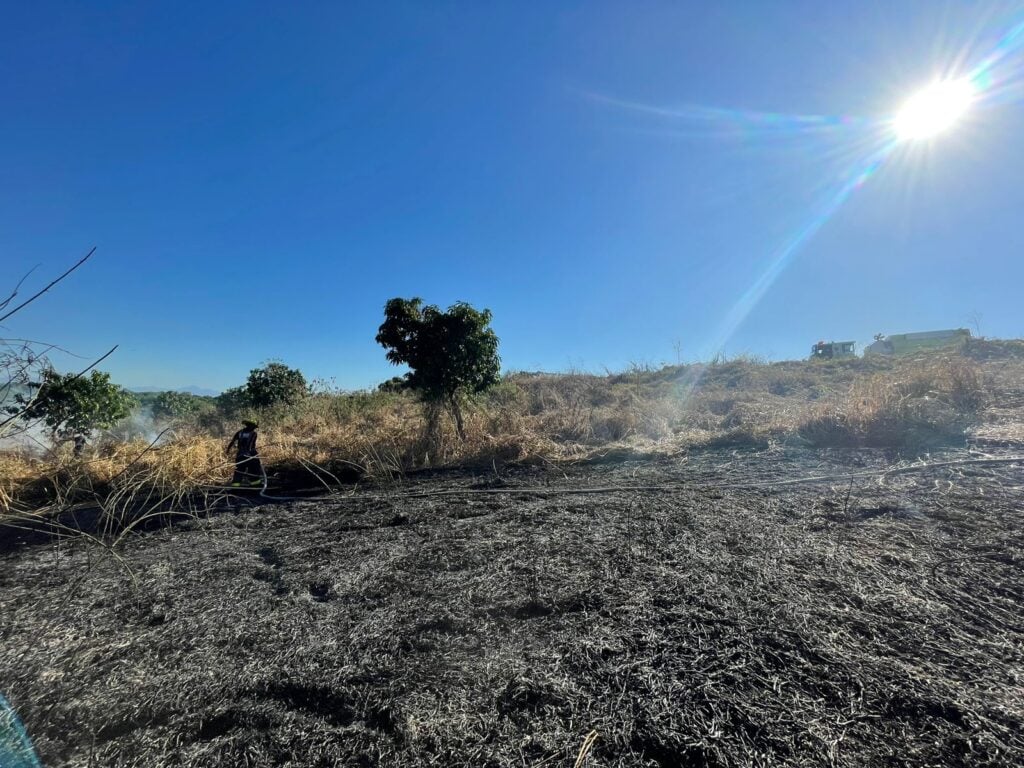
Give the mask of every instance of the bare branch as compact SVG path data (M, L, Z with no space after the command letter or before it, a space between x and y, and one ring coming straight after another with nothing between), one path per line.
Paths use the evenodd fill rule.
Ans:
M4 309L17 295L20 288L27 278L37 269L39 265L36 265L25 274L18 282L15 287L7 298L0 302L0 310Z
M88 366L73 377L76 379L88 372L113 353L120 345L114 345L109 351L94 361Z
M73 272L88 260L96 250L95 245L84 257L38 292L2 316L0 316L0 323L13 315L45 293ZM4 302L3 307L13 298L14 293L10 298Z
M119 345L115 345L109 351L94 361L84 369L73 376L71 380L76 379L88 372L113 353L117 349ZM0 429L21 417L32 403L28 403L19 412L15 413L5 420L0 421ZM43 420L41 418L32 424L28 425L27 429Z

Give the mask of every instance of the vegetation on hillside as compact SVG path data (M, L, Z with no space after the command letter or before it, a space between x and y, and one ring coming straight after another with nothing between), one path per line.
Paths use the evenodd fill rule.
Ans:
M419 467L457 464L486 467L509 462L570 462L623 453L671 454L702 447L759 448L788 441L824 448L884 447L915 455L941 445L961 445L970 434L991 424L991 403L1020 398L1024 373L1024 343L976 342L962 353L904 358L770 363L747 359L649 369L638 367L613 375L510 373L484 392L464 397L463 440L453 422L442 420L435 424L441 439L430 436L430 405L411 389L351 393L318 389L295 403L250 410L261 421L261 452L270 472L293 483L333 485L341 479L395 477ZM237 408L221 406L172 418L172 428L155 447L142 435L134 441L102 437L77 460L63 444L44 456L10 451L1 456L0 487L9 507L21 498L25 510L72 489L104 494L145 487L176 498L204 485L221 483L231 471L222 446L236 428ZM1024 437L1003 432L1005 440Z

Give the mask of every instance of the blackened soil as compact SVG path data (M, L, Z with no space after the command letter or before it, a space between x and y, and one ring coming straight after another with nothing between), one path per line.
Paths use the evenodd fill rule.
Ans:
M0 558L0 687L21 714L47 766L573 766L590 731L599 733L583 764L590 766L1015 766L1024 764L1024 474L1021 464L963 465L898 475L841 477L885 466L892 458L872 453L827 454L780 450L718 453L660 462L618 462L555 471L523 470L494 475L444 474L343 497L238 508L128 538L115 557L84 539L21 547ZM805 485L769 486L801 475L833 478ZM562 490L598 487L601 493L569 495Z

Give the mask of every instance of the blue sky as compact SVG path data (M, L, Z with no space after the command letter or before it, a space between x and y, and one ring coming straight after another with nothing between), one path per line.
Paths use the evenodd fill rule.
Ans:
M231 387L264 360L278 359L348 389L369 386L396 373L373 340L387 298L416 295L444 307L460 299L492 310L506 369L602 369L706 358L718 351L801 358L818 338L870 340L871 335L979 324L987 336L1022 337L1024 116L1016 84L1023 54L999 39L1024 18L1024 2L830 2L244 3L9 3L0 30L0 277L10 285L37 264L26 288L39 287L96 244L93 261L8 324L3 334L53 341L87 357L121 345L103 367L124 385ZM930 142L898 147L874 173L835 206L836 193L863 169L880 125L914 90L940 74L960 74L1002 49L991 92L954 129ZM763 112L845 118L819 121L763 118ZM776 277L749 293L782 252Z

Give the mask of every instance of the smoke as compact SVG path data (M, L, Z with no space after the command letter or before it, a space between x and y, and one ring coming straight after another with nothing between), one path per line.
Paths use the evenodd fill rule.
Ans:
M139 440L160 445L174 438L174 422L155 417L151 406L137 406L129 416L110 429L97 431L87 436L88 443L93 445L105 442L127 442ZM26 425L14 423L6 434L0 436L0 450L27 454L38 457L44 456L65 443L69 443L72 436L55 438L51 430L41 420Z
M154 415L152 407L148 405L140 405L135 408L129 416L110 429L103 432L100 439L110 439L123 442L135 440L142 440L148 443L164 444L174 437L173 421L158 418Z
M36 455L41 455L51 450L53 443L50 430L41 422L27 425L13 424L7 426L12 427L0 437L0 451L6 451Z

